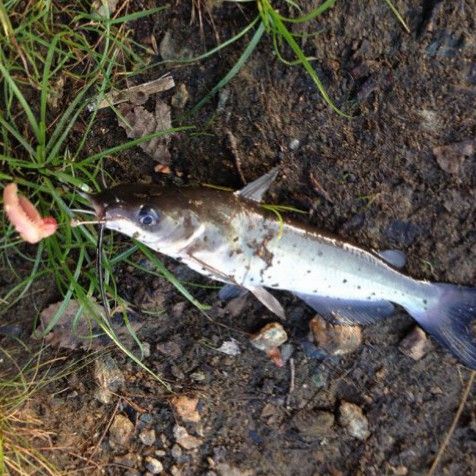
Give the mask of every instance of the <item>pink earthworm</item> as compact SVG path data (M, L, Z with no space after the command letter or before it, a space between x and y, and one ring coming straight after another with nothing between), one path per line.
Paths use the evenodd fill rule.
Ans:
M58 226L56 220L52 217L42 217L34 205L25 197L18 194L17 184L13 183L9 183L4 189L3 193L4 207L7 217L21 237L25 241L32 244L37 243L43 239L54 234Z

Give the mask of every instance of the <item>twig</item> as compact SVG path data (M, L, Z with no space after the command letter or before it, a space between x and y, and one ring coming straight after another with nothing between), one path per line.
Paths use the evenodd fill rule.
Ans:
M231 151L234 157L236 165L237 170L239 174L243 184L245 185L247 184L247 180L246 180L242 170L240 156L238 152L237 140L236 139L232 132L228 129L226 129L225 132L229 142Z
M289 407L291 398L291 394L292 394L295 388L295 367L294 358L291 357L289 360L290 370L290 382L288 394L286 400L286 407L290 408Z
M460 403L450 428L445 437L441 445L438 450L436 457L431 466L426 476L433 476L437 468L449 442L453 434L460 417L469 394L476 374L476 371L472 371L464 391L462 395Z
M112 91L104 95L103 99L98 103L96 98L88 105L88 109L90 112L128 101L133 102L138 100L147 99L150 95L168 90L175 86L174 79L170 74L166 74L166 75L152 81L137 85L121 91Z
M122 399L118 397L118 399L112 413L104 430L95 446L93 448L91 453L87 458L87 463L90 462L91 464L95 464L93 460L91 459L93 458L107 433L114 419L114 418L118 412Z

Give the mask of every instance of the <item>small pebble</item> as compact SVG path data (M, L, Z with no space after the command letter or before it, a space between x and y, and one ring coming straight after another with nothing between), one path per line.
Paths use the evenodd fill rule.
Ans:
M174 444L171 450L171 454L174 459L180 459L182 455L182 449L178 444Z
M115 415L115 417L109 429L109 442L111 447L115 448L124 447L128 446L134 431L134 426L132 422L125 416L121 414Z
M347 431L350 435L360 440L365 441L370 435L368 427L368 421L361 408L357 405L346 401L342 401L339 408L339 422Z
M201 418L199 413L197 409L198 403L198 398L190 397L185 395L181 395L172 398L171 403L177 413L184 421L189 422L199 422Z
M142 443L146 446L151 446L155 443L156 439L156 434L154 429L145 429L147 430L143 430L139 435L139 438Z
M173 432L175 438L177 443L183 448L188 450L196 448L200 446L203 442L203 440L194 436L190 435L185 428L179 425L175 425Z
M145 461L145 466L148 471L153 474L160 474L163 470L163 466L161 462L155 458L150 456L146 456Z
M276 322L274 322L266 325L250 338L251 344L258 349L266 352L271 359L278 367L282 367L284 363L279 350L278 347L288 339L286 332L281 324Z
M429 349L429 343L426 335L424 331L419 327L415 326L411 332L400 342L399 348L402 353L416 361L417 361L424 357L427 353Z
M95 398L102 403L106 404L110 403L113 395L116 392L124 385L124 377L119 367L114 359L109 355L100 355L95 359L94 366L94 379L98 386L94 394Z
M362 336L360 326L356 325L348 325L332 324L317 315L310 321L309 326L318 347L324 350L331 355L344 355L355 351L360 347L362 340Z
M295 151L299 148L300 142L298 139L292 139L289 144L289 149L293 151Z

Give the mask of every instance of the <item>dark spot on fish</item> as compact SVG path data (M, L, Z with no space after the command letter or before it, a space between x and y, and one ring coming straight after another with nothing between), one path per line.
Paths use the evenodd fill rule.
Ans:
M281 264L281 260L277 260L277 264Z
M239 239L239 237L237 236L233 238L233 242L237 242Z
M266 278L271 279L272 277L272 275L268 275L268 277Z
M278 287L279 285L279 283L275 283L270 286L274 287Z
M298 247L297 246L295 243L291 246L294 248Z
M250 282L254 282L254 278L252 276L250 279Z
M322 256L323 254L324 253L320 250L317 252L318 256Z
M371 296L369 296L368 295L367 300L371 300Z
M318 291L319 290L315 289L314 288L313 293L317 293Z
M427 300L425 299L423 299L423 304L427 304ZM426 309L426 308L425 307L425 309Z
M347 283L347 279L343 279L343 281L342 281L344 284Z
M359 285L358 284L357 289L361 289L361 286Z
M374 296L377 294L374 292L372 292L371 295Z
M307 270L307 273L311 273L311 270Z
M208 241L208 237L206 236L204 236L203 239L204 242L207 242Z

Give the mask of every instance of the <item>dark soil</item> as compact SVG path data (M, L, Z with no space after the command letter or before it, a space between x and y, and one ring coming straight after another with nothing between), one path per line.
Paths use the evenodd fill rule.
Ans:
M397 2L413 33L405 33L383 0L366 2L340 2L318 21L305 26L310 33L322 27L322 34L306 38L305 53L318 59L314 64L331 97L354 118L344 119L325 105L303 68L286 66L274 57L271 42L265 38L242 70L218 97L209 102L197 115L182 122L196 124L200 133L175 136L171 144L173 175L154 174L152 161L140 150L122 156L111 171L119 182L128 177L185 183L198 181L241 188L238 161L248 182L279 164L281 172L268 201L295 206L311 213L295 217L370 249L399 248L408 254L406 273L421 279L476 285L476 166L474 154L462 155L458 143L475 140L476 50L473 0L450 2L431 1ZM198 397L200 422L183 423L163 386L117 351L111 353L125 379L108 405L97 400L93 365L37 396L32 408L55 434L54 446L71 448L86 460L56 451L48 454L63 470L87 467L83 474L104 471L108 474L145 474L148 455L162 462L165 474L271 475L426 474L455 416L469 372L436 343L422 360L414 361L400 352L398 345L415 323L403 310L379 324L364 329L362 347L346 357L323 357L308 341L308 322L314 313L301 302L284 293L280 296L289 317L285 325L293 358L280 369L249 343L249 334L276 318L251 298L228 306L218 301L215 290L193 289L194 296L212 306L208 320L163 279L149 280L140 272L125 268L117 270L122 295L138 306L151 305L166 310L157 318L142 313L134 317L144 323L139 336L151 346L145 364L165 377L176 394ZM190 2L174 2L168 11L132 24L136 41L145 42L152 34L159 45L167 30L176 44L200 54L235 33L255 15L253 4L240 8L226 2L204 15L203 32L197 22L190 25ZM175 68L159 66L144 81L171 70L178 87L163 96L168 102L182 83L191 95L186 109L200 100L233 65L244 47L243 41L200 64ZM476 471L476 400L472 391L436 474L469 475ZM370 435L365 441L352 437L339 421L339 407L344 400L359 405L368 420ZM102 111L91 151L127 140L112 111ZM201 440L195 449L178 448L173 430L178 423ZM167 258L168 267L183 279L214 285ZM234 357L215 350L233 337L242 351ZM131 421L132 433L122 446L115 443L124 423L119 414ZM155 443L144 445L144 430L155 429ZM433 148L450 146L438 161ZM294 388L290 391L292 364L294 368ZM174 108L173 117L178 118L184 111ZM230 142L230 132L236 140L236 150ZM306 10L319 2L308 0Z

